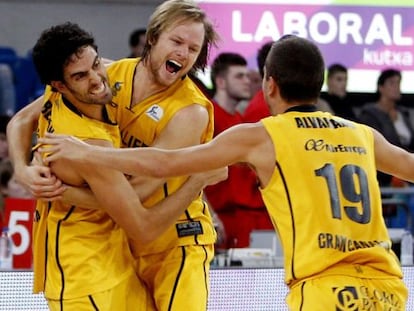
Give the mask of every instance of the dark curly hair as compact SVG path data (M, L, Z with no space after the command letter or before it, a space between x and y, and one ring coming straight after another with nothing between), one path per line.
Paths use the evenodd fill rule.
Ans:
M51 81L63 81L63 70L69 61L71 56L80 52L81 49L87 46L92 46L97 52L97 47L93 36L81 28L76 24L69 22L65 22L65 23L53 26L43 31L40 37L34 46L32 55L35 66L42 83L46 84L50 84Z

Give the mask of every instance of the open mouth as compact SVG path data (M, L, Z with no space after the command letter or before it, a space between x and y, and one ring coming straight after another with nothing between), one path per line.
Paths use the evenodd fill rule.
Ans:
M105 93L106 86L105 88L105 83L101 83L99 86L99 87L94 88L93 91L89 92L94 95L99 95L103 93L104 91Z
M173 60L167 60L166 64L166 68L168 72L173 73L177 73L182 67L183 66L179 63Z

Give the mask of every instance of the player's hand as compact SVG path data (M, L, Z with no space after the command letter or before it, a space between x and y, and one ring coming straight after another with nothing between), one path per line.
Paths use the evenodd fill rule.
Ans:
M52 162L58 159L63 159L73 161L80 161L86 157L86 150L90 145L72 136L65 135L59 134L53 134L47 133L45 137L37 139L39 143L43 145L39 148L39 152L48 154L44 160L45 164Z
M16 181L22 185L34 198L47 201L53 201L62 199L62 194L65 190L65 188L60 180L55 177L51 172L49 167L41 165L37 163L33 163L33 164L20 169L15 171L15 175Z

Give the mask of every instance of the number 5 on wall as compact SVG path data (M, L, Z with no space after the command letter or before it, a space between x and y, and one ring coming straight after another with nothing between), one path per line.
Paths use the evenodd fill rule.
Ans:
M14 244L13 253L13 267L16 269L32 269L32 234L33 214L35 207L35 200L30 199L8 198L5 201L5 223L9 228L9 232Z

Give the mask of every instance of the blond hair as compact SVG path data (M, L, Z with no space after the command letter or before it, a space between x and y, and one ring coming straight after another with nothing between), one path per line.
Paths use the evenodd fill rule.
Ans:
M194 70L201 69L203 71L207 64L209 51L212 45L216 46L219 37L212 24L208 19L204 11L202 11L194 1L188 0L167 0L157 7L151 16L147 25L146 42L143 53L142 58L145 61L150 53L151 45L157 43L158 40L162 32L178 21L191 21L197 23L203 23L205 31L203 45L193 67Z

